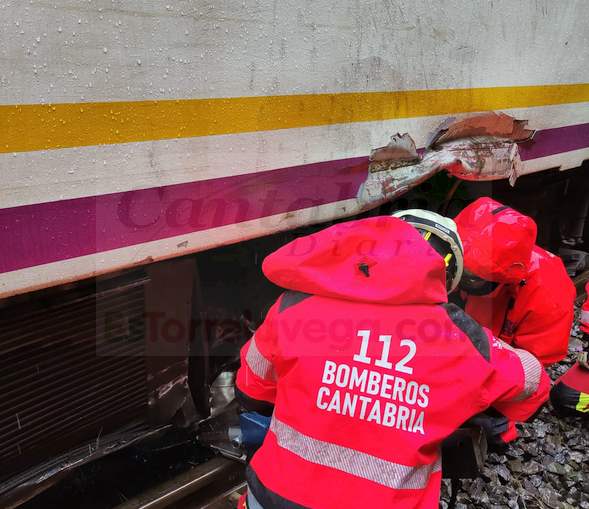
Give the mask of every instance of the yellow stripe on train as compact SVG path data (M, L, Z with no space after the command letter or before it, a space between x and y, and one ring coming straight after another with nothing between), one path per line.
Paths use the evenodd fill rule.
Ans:
M196 99L144 101L5 105L0 105L0 153L32 151L82 146L99 145L263 131L357 122L363 122L513 108L541 106L589 101L589 84L551 85L379 92Z

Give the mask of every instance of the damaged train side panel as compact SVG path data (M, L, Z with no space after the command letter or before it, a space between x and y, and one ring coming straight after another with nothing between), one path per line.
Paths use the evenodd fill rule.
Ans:
M453 176L463 180L478 181L487 181L508 179L512 187L522 172L522 165L518 145L532 139L534 131L527 128L527 121L518 120L504 113L489 112L457 119L451 118L446 120L433 134L426 148L419 153L416 149L415 144L408 133L392 135L389 145L371 151L368 177L359 190L358 199L364 208L392 200L420 184L443 169Z

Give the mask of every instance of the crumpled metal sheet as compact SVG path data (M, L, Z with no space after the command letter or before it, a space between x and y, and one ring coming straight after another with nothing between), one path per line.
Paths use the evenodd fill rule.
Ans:
M433 136L421 159L408 133L394 135L389 144L372 152L367 180L360 187L357 198L363 206L376 205L396 198L425 181L438 172L443 170L460 179L471 181L487 181L507 179L513 185L523 169L517 143L531 138L535 132L526 127L527 121L518 120L503 113L488 112L456 121L452 119L443 123Z
M236 372L232 371L222 371L217 377L211 385L210 391L211 417L215 417L227 409L227 408L235 398L235 388Z
M508 179L511 185L514 185L516 180L523 170L518 145L512 141L490 137L472 137L451 141L440 145L438 151L428 152L425 158L432 164L446 170L452 175L463 180L474 181L487 181Z
M441 145L450 141L472 137L492 137L510 140L516 142L522 142L530 140L536 132L527 128L527 120L519 120L502 112L485 112L478 114L468 116L459 120L453 117L448 119L438 127L430 139L427 145L428 148Z
M428 179L441 169L435 165L431 165L429 161L423 161L416 164L400 167L394 164L388 165L379 162L376 170L373 164L370 165L367 179L360 187L357 197L362 206L377 205L381 203L395 199Z
M390 143L385 146L375 149L371 151L370 158L370 162L388 162L397 166L401 166L418 162L419 158L415 143L408 133L401 134L397 133L391 137Z

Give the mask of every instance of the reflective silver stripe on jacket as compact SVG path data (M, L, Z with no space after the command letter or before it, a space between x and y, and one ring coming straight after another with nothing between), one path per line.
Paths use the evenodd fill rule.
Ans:
M513 400L516 401L521 401L531 396L537 391L540 384L543 367L536 357L532 354L524 350L515 348L501 340L499 341L503 347L515 353L519 357L524 373L524 391Z
M309 462L342 471L366 480L375 482L393 489L425 489L431 474L441 471L441 457L434 464L413 467L388 461L359 451L309 437L273 417L270 428L275 435L278 445Z
M523 393L516 399L521 400L526 399L532 395L537 391L540 384L543 367L542 366L536 357L527 351L520 349L515 349L514 351L518 356L522 364L525 378L524 389Z
M258 349L255 340L255 335L251 338L248 351L246 355L246 362L251 371L259 377L265 380L274 380L275 378L273 367L270 361L265 357L261 353Z

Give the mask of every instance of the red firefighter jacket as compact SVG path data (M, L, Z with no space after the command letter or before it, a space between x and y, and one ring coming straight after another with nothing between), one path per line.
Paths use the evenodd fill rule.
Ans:
M433 508L438 506L441 475L440 449L442 441L472 416L493 404L510 419L528 419L548 397L549 381L539 362L530 353L505 346L456 307L447 304L444 261L409 224L392 217L378 217L340 224L286 245L265 259L262 269L269 279L286 290L269 311L265 321L242 350L242 364L237 376L237 396L249 410L273 411L270 429L261 448L254 455L247 469L248 487L263 507L353 508L362 507Z
M479 323L491 329L495 336L510 344L531 352L546 365L562 360L567 354L569 337L574 315L575 289L560 259L534 244L536 237L536 225L532 219L487 197L479 199L464 209L455 219L464 247L464 264L468 271L486 280L501 283L491 294L480 296L462 294L466 300L466 312Z

